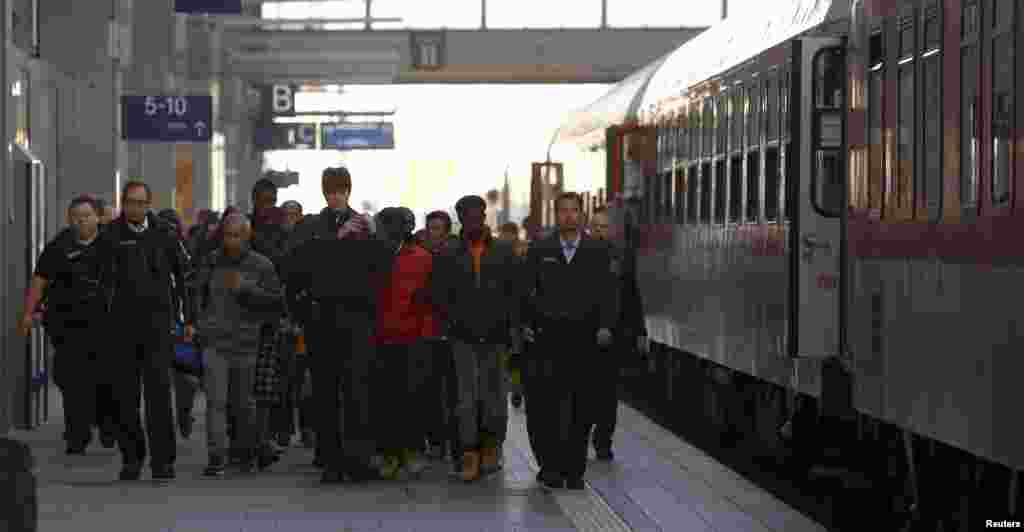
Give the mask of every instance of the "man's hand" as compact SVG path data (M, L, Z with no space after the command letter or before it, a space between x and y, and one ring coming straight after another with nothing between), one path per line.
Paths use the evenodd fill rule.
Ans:
M597 336L597 341L600 346L605 347L611 344L612 340L612 335L611 331L605 328L603 328L598 331Z
M29 336L34 325L35 321L31 313L26 313L20 321L18 325L18 331L21 336L25 337Z
M534 330L529 327L522 327L522 339L527 342L533 343L536 339Z
M184 327L184 343L190 343L194 340L195 330L193 324L186 324Z
M644 354L648 353L650 348L649 339L647 336L639 336L637 339L637 349L639 353Z
M228 270L224 272L224 283L226 288L230 290L236 290L240 289L241 283L241 273L237 270Z

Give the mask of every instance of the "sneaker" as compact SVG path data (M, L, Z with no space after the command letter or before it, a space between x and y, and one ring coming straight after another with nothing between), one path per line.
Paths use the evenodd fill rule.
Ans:
M207 467L203 470L203 476L210 477L220 477L224 475L225 467L225 461L222 455L212 454L211 453Z
M425 471L428 467L428 463L422 457L421 453L415 451L405 450L403 453L402 462L408 472L414 475L418 475Z
M383 464L380 466L379 471L381 477L388 480L395 480L402 465L400 460L397 456L391 455L384 456Z
M462 466L460 473L460 478L465 482L472 482L478 480L480 477L480 470L481 456L479 452L475 451L467 451L463 453Z
M483 475L489 475L501 470L502 468L501 459L496 448L492 447L485 447L481 453L481 471Z

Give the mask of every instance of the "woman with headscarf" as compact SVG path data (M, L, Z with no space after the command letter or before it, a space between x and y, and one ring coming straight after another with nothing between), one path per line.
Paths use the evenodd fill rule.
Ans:
M396 478L402 470L415 474L422 472L426 465L421 455L425 445L428 418L440 401L440 394L430 394L424 385L430 353L425 340L436 335L433 311L427 294L433 259L430 252L416 243L413 237L415 218L411 210L401 207L383 209L376 217L378 236L389 243L395 254L391 271L380 279L376 309L376 328L373 340L376 347L375 367L371 381L378 448L384 459L380 474L387 479Z

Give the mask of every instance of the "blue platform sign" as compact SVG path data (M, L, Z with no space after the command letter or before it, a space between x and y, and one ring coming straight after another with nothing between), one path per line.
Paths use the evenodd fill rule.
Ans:
M122 139L128 141L171 142L210 142L212 134L212 96L121 96Z
M175 10L177 13L200 14L211 14L240 15L242 12L242 0L175 0Z
M394 127L392 122L376 122L374 123L346 123L322 124L322 139L321 145L323 149L353 150L362 149L394 149L395 145L394 138Z

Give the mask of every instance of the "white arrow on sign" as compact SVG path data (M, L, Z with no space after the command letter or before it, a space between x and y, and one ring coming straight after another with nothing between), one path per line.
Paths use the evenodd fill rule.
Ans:
M194 127L195 127L197 135L201 137L204 136L204 130L206 129L206 125L205 122L200 121L200 122L195 123Z

